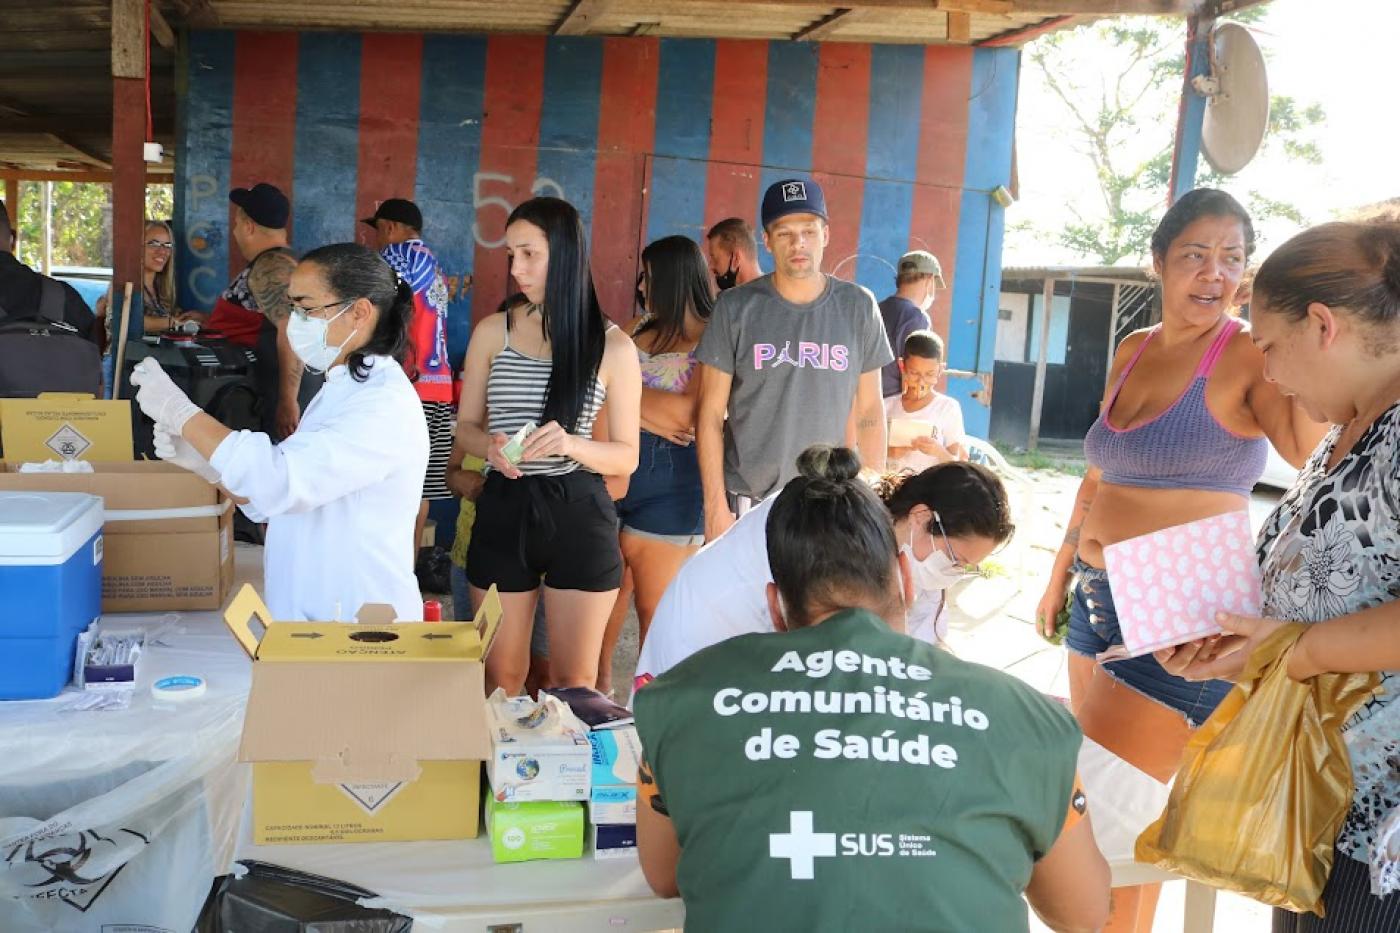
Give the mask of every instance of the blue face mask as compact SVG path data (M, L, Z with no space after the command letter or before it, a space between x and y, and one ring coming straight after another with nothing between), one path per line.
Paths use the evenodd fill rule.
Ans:
M327 372L335 363L344 347L354 336L354 330L338 345L330 346L327 342L328 329L331 323L346 312L353 303L353 299L335 315L328 319L314 317L294 308L287 324L287 337L292 350L303 362L308 369L318 374Z

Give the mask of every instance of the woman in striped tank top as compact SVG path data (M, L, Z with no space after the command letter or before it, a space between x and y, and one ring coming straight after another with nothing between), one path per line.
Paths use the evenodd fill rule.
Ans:
M554 686L594 686L603 632L622 577L616 513L602 476L628 476L637 468L641 379L637 354L631 339L602 315L592 283L584 233L577 209L558 198L535 198L514 209L507 222L506 243L512 276L530 303L482 320L474 330L465 363L458 427L461 448L487 462L487 480L480 496L466 564L475 604L492 584L501 594L505 616L486 666L488 692L499 686L512 695L521 692L528 669L530 632L542 585L549 631L551 681ZM531 422L536 424L516 462L506 457L504 448L513 435ZM593 431L601 411L605 430Z

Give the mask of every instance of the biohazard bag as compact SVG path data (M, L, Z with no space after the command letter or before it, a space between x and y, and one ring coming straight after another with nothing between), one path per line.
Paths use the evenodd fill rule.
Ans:
M1164 812L1136 841L1136 859L1218 888L1234 891L1273 906L1322 914L1321 895L1332 866L1334 843L1352 799L1353 785L1348 755L1341 732L1342 725L1374 691L1380 680L1375 674L1324 674L1300 684L1287 677L1287 661L1305 626L1296 623L1279 630L1255 649L1237 686L1189 740Z
M180 753L164 761L134 760L102 768L57 734L47 743L71 754L76 773L35 761L30 780L22 780L0 762L0 929L7 933L180 933L192 929L214 878L227 870L236 838L239 804L247 794L246 770L236 764L240 712L232 704L210 698L205 718L209 731L180 740Z

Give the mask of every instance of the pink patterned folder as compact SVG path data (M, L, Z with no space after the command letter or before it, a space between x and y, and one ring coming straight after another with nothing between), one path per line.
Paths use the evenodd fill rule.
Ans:
M1105 560L1125 651L1111 653L1117 657L1134 657L1220 632L1214 616L1220 610L1246 615L1258 615L1262 601L1260 576L1253 549L1253 539L1247 511L1236 511L1169 528L1105 547Z

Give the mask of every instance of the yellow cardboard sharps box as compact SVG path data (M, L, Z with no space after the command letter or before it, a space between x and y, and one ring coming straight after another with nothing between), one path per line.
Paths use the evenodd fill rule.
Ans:
M253 836L255 844L410 841L473 838L479 833L480 771L490 751L484 692L484 660L501 618L501 603L493 586L472 623L393 622L389 607L363 607L357 624L276 622L254 590L246 585L225 611L225 620L255 663L239 758L253 763ZM259 641L248 624L256 617L267 628Z

